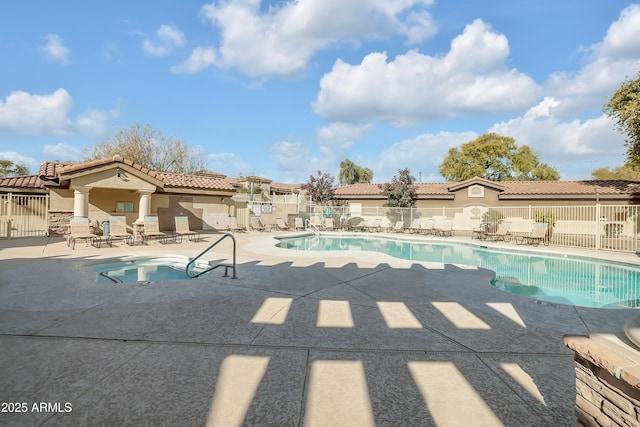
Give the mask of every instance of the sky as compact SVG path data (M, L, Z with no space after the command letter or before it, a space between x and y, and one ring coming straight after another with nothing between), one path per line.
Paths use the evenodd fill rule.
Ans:
M623 165L625 158L624 138L601 108L622 83L640 73L640 3L617 0L347 0L217 0L212 2L156 0L49 1L0 2L0 158L24 164L35 174L43 161L81 161L93 145L137 123L150 126L168 138L179 139L205 160L209 169L232 177L258 175L281 183L303 183L319 170L338 176L340 162L347 159L374 172L374 182L387 182L404 167L421 182L444 182L437 169L449 150L490 132L514 138L518 145L528 144L544 162L558 169L565 180L590 179L593 169Z

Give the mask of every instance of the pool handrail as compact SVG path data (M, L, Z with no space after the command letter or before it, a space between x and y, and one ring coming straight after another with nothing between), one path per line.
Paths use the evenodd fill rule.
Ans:
M221 267L225 267L225 273L224 277L228 277L228 268L232 266L233 272L233 279L237 279L236 272L236 240L232 233L226 233L216 241L208 247L195 257L190 260L187 264L185 268L185 272L189 278L195 278L212 270ZM196 274L192 276L189 272L189 267L195 263L198 259L214 247L223 240L226 238L231 238L233 244L232 265L226 264L218 264L210 268Z
M315 236L319 236L320 235L320 231L316 225L314 224L307 218L306 220L305 218L305 229L311 231Z

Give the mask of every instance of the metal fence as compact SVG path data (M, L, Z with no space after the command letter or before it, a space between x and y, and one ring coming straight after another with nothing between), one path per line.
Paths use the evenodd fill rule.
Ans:
M435 222L435 228L440 228L445 220L452 220L456 235L472 235L472 230L485 221L495 226L502 222L511 222L510 232L513 236L528 235L536 222L545 222L550 224L550 243L559 246L598 249L626 252L637 252L639 248L640 214L640 205L606 205L598 204L591 206L537 206L533 205L520 207L486 207L476 206L452 208L405 208L369 207L356 204L352 206L307 206L306 213L310 216L331 216L338 219L347 220L353 217L360 217L366 220L381 219L383 228L391 228L399 221L403 221L406 228L420 218L432 218Z
M46 236L48 232L48 223L49 195L18 195L9 193L0 195L0 238L8 238L38 236Z

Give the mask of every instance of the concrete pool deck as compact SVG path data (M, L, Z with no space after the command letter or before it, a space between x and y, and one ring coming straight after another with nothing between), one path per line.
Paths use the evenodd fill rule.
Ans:
M0 425L231 425L287 426L346 425L417 426L574 425L575 382L572 353L563 346L562 337L598 331L618 333L627 319L639 313L636 309L604 310L543 303L494 289L489 283L494 273L471 267L407 261L365 251L308 253L273 247L275 232L237 234L238 279L224 278L219 270L195 280L99 285L87 262L128 255L196 255L221 235L204 235L202 242L93 248L80 242L73 251L59 238L31 238L0 241L0 395L3 406ZM223 261L230 256L230 240L226 240L204 258ZM608 254L608 258L638 263L636 255ZM522 250L513 243L482 243ZM527 250L570 251L552 247Z

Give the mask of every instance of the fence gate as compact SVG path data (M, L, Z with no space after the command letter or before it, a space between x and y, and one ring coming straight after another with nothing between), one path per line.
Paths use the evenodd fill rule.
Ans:
M48 233L48 223L49 195L18 195L10 193L6 194L0 194L0 238L9 238L39 236L46 236Z

